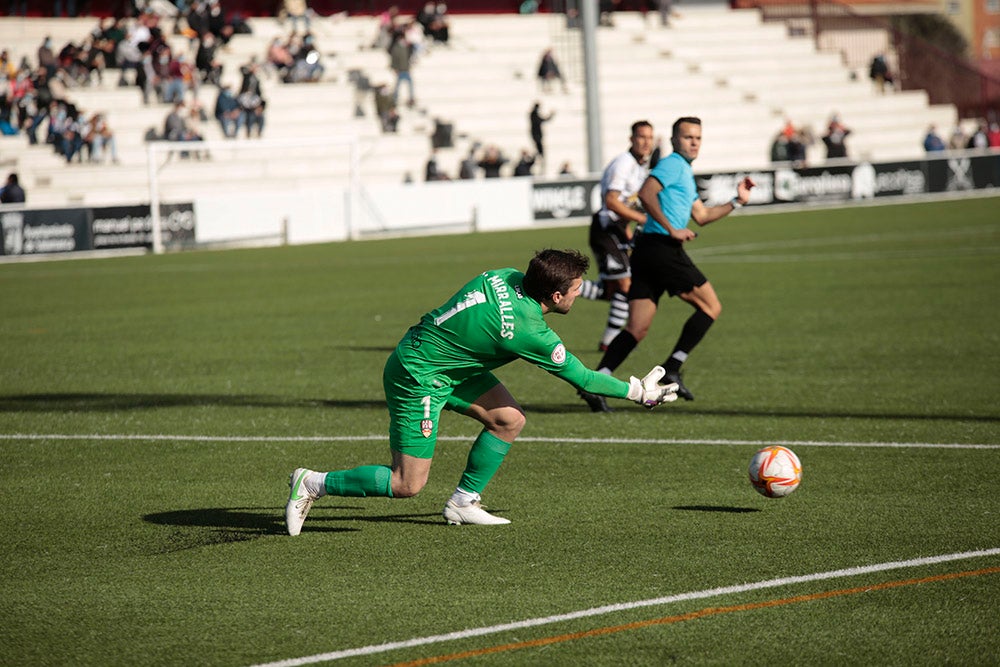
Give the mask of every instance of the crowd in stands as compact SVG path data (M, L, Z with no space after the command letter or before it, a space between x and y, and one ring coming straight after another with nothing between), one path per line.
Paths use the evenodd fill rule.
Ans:
M1000 123L980 120L976 129L967 137L960 126L955 127L947 142L939 133L936 125L930 125L921 143L928 154L950 150L987 149L1000 148ZM784 126L775 136L771 144L770 159L772 163L790 163L797 168L807 167L806 152L807 148L816 142L811 129L807 126L795 126L791 119L786 119ZM832 159L850 157L846 140L852 131L841 122L839 115L833 114L821 140L826 148L826 159Z

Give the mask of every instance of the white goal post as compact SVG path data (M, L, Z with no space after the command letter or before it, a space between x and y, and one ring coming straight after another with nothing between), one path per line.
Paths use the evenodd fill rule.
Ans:
M153 141L147 143L147 165L153 253L163 253L161 202L192 201L200 195L219 194L226 192L294 191L306 187L347 189L346 214L349 230L361 200L361 172L359 139L355 136L343 135L310 138L268 139L240 138L191 142Z

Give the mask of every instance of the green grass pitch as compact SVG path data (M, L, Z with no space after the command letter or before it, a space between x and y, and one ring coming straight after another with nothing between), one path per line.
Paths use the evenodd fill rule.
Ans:
M995 664L1000 660L1000 233L1000 197L939 202L731 217L704 229L689 250L721 295L723 315L686 365L686 380L698 400L647 411L621 400L613 414L591 415L570 386L521 361L497 371L527 411L528 423L483 500L513 523L498 527L447 527L438 513L459 476L477 424L448 413L428 486L416 499L322 499L296 539L283 534L288 472L299 465L324 470L388 461L381 364L406 329L478 271L501 266L524 267L533 250L548 246L586 248L585 227L61 262L0 264L0 665L247 665L324 655L349 666L439 659L462 665ZM768 500L753 492L745 468L758 443L789 442L804 463L804 484L786 500ZM618 375L642 374L668 354L689 307L670 299ZM579 300L570 315L549 317L569 349L593 366L607 304ZM824 579L808 575L899 561L917 562ZM487 628L389 651L365 648ZM984 551L988 554L941 562L920 559ZM801 576L800 580L756 588L753 583ZM571 614L621 604L603 613Z

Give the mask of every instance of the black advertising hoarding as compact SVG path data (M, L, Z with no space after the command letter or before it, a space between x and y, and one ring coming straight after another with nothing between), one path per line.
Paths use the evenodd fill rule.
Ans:
M532 205L535 220L546 220L580 218L588 218L600 208L600 185L598 180L566 180L546 182L536 182L533 186L533 198Z
M2 234L1 255L24 255L122 248L152 248L152 222L149 205L111 207L40 210L25 209L0 211L0 227ZM195 242L195 220L193 204L161 204L161 235L164 247L181 247Z
M53 209L51 210L25 210L0 212L0 225L3 237L2 255L29 255L47 253L69 252L90 249L91 245L88 209Z
M699 196L710 204L725 201L733 197L738 181L746 174L758 184L751 192L751 204L825 203L839 203L885 197L964 191L1000 186L1000 152L979 155L945 156L916 161L877 163L863 162L849 165L795 169L781 167L753 172L730 172L696 175Z
M881 163L863 163L794 169L787 167L749 171L696 174L695 178L700 198L712 205L730 200L736 192L738 182L745 176L751 177L757 185L751 192L751 204L760 205L827 203L843 203L879 198L976 190L1000 186L1000 152L964 153L954 156L947 154L922 160ZM564 180L534 183L533 202L534 220L544 220L589 218L600 206L599 182L595 180Z
M92 209L93 249L141 247L152 248L152 220L149 206L117 206ZM195 224L193 204L164 204L160 206L161 237L164 247L176 247L193 244L195 239Z

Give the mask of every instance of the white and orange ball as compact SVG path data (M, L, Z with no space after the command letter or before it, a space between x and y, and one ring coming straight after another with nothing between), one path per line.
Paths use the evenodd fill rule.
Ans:
M802 477L802 466L797 456L788 448L781 446L768 446L757 451L750 460L749 469L749 478L753 488L763 495L770 498L782 498L792 493L800 484Z

